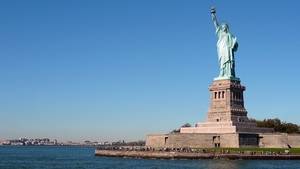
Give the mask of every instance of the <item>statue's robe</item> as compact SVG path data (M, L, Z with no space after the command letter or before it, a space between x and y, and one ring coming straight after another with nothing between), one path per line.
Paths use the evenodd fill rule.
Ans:
M216 32L216 33L218 37L217 47L219 64L220 64L220 77L233 77L235 76L234 69L234 53L237 49L238 45L237 40L237 38L228 31L228 32L223 31L221 27L222 26L218 26Z

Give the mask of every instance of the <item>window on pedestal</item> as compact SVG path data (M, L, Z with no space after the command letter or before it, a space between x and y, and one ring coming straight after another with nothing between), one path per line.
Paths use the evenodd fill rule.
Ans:
M220 136L213 136L213 143L216 148L219 147L220 147Z
M165 137L165 138L164 142L165 140L164 144L166 145L168 140L168 137Z
M225 96L225 91L222 91L222 98L226 97Z
M233 94L233 99L236 100L237 98L237 92L234 91Z
M217 99L217 92L214 92L214 98Z

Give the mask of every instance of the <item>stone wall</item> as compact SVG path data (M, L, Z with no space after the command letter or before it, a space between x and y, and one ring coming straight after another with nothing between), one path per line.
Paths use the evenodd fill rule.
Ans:
M275 134L270 133L268 134L260 134L260 147L273 148L288 148L288 145L294 148L296 147L300 147L300 134L296 134L278 133L273 133Z
M222 154L216 153L209 153L189 152L167 151L140 151L132 150L134 151L118 150L95 150L95 156L116 157L123 157L143 158L147 158L154 159L152 158L165 159L222 159L239 160L243 159L248 160L300 160L300 155L298 154L279 154L281 155L275 154L260 154L256 155L246 154L239 154L233 153L235 154L225 153L226 154L220 153Z
M234 134L224 134L202 133L203 134L196 133L178 133L178 134L156 135L148 135L146 141L146 146L151 147L165 147L178 148L182 147L201 148L212 148L217 146L224 147L239 147L239 145L238 134L232 133Z
M288 137L288 144L292 147L296 147L300 148L300 134L289 134Z
M259 145L259 136L258 134L248 133L239 133L239 143L240 147L258 147Z
M237 136L240 136L236 133L231 133L233 134L222 134L220 139L221 143L221 147L237 147L235 148L239 147L239 137Z
M167 146L170 147L213 147L213 139L212 141L213 135L211 134L200 134L202 135L196 134L170 134L167 142Z
M168 135L164 134L153 134L151 135L147 135L146 140L146 146L149 147L164 147L166 146L166 142L168 138Z
M218 146L223 147L245 147L249 146L253 147L257 146L258 142L259 147L268 148L288 148L288 145L294 148L296 147L300 147L300 134L275 133L265 133L255 134L235 133L220 134L206 133L179 133L177 134L148 135L146 141L146 146L151 147L168 147L177 148L181 147L202 148L210 148ZM259 137L259 140L255 139Z

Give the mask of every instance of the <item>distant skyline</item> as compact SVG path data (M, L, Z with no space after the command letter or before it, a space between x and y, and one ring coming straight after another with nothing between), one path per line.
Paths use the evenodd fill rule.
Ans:
M238 38L239 48L236 54L236 73L246 87L245 104L249 117L260 119L277 117L282 120L300 124L300 111L299 107L300 95L298 87L300 82L299 58L299 1L201 1L195 0L185 1L173 0L157 1L122 0L84 1L51 0L45 1L32 0L24 1L0 1L0 139L24 137L37 138L46 137L63 141L71 140L75 141L90 140L112 141L117 140L137 140L144 139L147 133L163 133L168 132L188 122L192 124L205 120L209 101L208 86L218 74L218 68L215 31L210 14L210 7L215 5L219 20L228 22L232 33Z

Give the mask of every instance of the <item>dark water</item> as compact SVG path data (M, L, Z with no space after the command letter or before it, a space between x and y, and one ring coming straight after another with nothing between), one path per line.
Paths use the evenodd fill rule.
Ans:
M300 169L300 161L276 161L244 160L158 160L132 159L120 158L98 157L94 157L94 148L70 147L18 147L0 147L0 169Z

